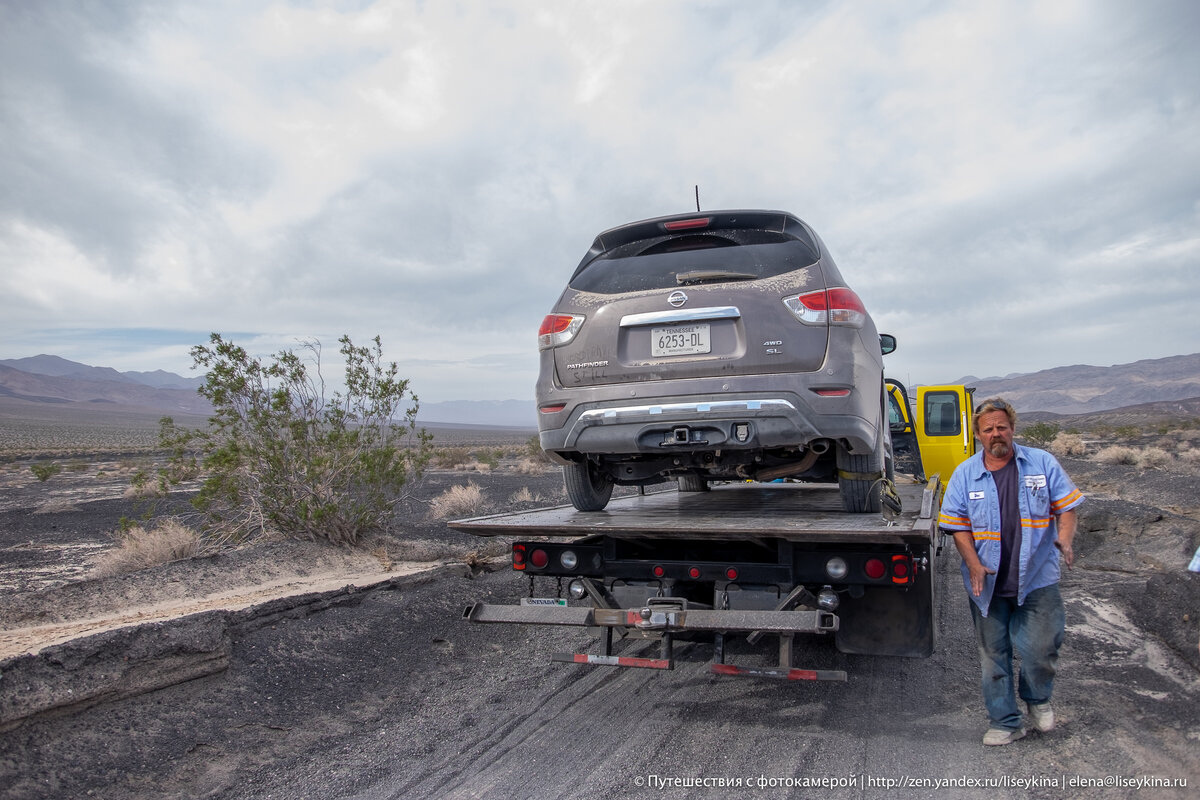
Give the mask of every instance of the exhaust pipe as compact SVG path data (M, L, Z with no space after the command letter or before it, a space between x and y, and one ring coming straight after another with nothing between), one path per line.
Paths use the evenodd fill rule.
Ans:
M769 481L802 473L811 469L819 457L829 451L831 446L830 439L819 439L809 444L808 448L803 458L799 462L756 471L753 476L754 481Z

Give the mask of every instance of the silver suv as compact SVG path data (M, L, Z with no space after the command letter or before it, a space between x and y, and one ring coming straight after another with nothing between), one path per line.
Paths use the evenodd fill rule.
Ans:
M681 491L704 491L709 481L796 479L839 482L846 511L879 511L879 481L890 462L881 354L894 350L895 338L880 335L858 296L847 285L819 237L799 218L781 211L738 210L683 214L629 223L598 235L539 331L540 374L536 390L541 447L563 468L567 492L576 509L595 512L606 507L614 485L645 485L675 479Z

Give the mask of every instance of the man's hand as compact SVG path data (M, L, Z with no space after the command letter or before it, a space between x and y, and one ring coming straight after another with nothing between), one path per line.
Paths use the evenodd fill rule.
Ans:
M968 568L972 592L975 597L981 596L987 575L994 575L996 570L987 568L982 564L974 547L972 533L968 531L953 531L956 548Z
M1073 541L1077 526L1077 514L1073 509L1062 513L1057 518L1057 536L1055 544L1062 554L1068 570L1072 569L1074 560Z

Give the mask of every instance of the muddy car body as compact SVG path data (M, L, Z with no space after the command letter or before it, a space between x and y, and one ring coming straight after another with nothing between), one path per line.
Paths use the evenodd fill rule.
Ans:
M884 471L887 450L881 341L873 320L843 278L817 234L797 217L781 211L719 211L656 218L619 226L598 235L539 331L540 373L536 391L541 447L562 466L569 496L579 510L602 510L614 484L642 485L675 479L685 491L701 491L714 480L840 480L847 511L877 510L877 479Z

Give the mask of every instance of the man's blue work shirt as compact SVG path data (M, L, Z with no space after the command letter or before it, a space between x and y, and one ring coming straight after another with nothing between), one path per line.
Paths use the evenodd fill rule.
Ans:
M1018 474L1019 500L1022 535L1019 556L1018 604L1022 604L1030 592L1056 583L1060 578L1059 553L1055 545L1057 534L1055 517L1080 505L1084 498L1054 457L1046 451L1014 445ZM946 488L939 518L940 527L948 531L972 531L976 551L982 564L990 570L998 570L1001 550L1001 524L998 494L992 475L984 465L984 454L982 450L957 467ZM983 591L979 597L972 596L969 569L964 561L962 574L968 594L986 617L995 588L996 574L986 575Z

